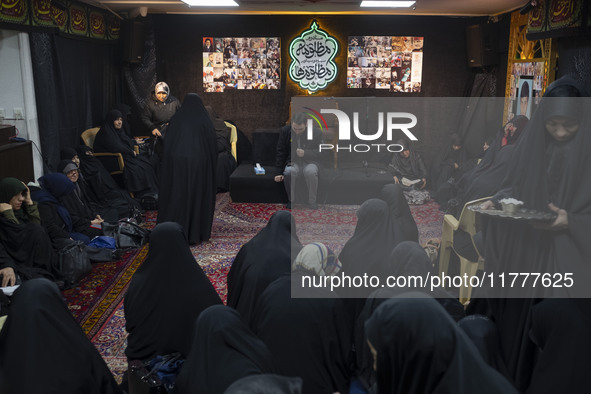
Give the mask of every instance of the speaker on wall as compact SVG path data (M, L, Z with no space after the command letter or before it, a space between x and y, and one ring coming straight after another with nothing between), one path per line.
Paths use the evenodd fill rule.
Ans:
M469 67L480 67L498 64L499 59L498 52L498 23L491 23L489 24L484 24L468 26L466 29L466 37L467 59Z
M143 23L133 20L126 20L121 23L120 39L121 55L122 61L128 63L140 63L144 54L145 44L145 28Z

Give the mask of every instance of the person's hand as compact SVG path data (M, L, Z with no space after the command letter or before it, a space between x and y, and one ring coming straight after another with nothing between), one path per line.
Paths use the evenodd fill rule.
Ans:
M30 195L30 191L27 185L23 182L21 182L24 186L25 187L24 198L26 204L29 205L33 205L33 202Z
M304 150L302 149L298 149L300 148L296 149L296 155L301 158L302 157L304 157Z
M152 129L152 134L155 136L161 137L162 135L160 131L156 128L153 131Z
M12 206L10 204L6 203L0 203L0 212L3 212L12 209Z
M454 168L457 169L459 168L459 165L456 163L454 163Z
M11 267L7 267L3 269L0 269L0 275L2 276L2 280L1 287L13 286L16 282L16 276L13 268Z
M393 177L395 184L399 184L400 182L397 176L395 176Z
M487 200L478 207L482 210L488 210L493 208L494 206L494 202L491 200Z
M134 137L134 139L137 145L140 145L144 143L143 139L142 139L138 137Z
M101 218L100 215L96 215L95 220L94 218L91 222L91 224L100 224L105 221Z
M426 178L422 178L422 187L421 185L420 189L424 189L426 186Z
M282 182L284 179L284 175L278 175L274 177L274 181L277 182Z
M534 223L534 227L538 229L545 230L560 231L568 228L568 216L567 211L556 206L552 203L549 203L548 206L550 210L557 214L556 218L551 224L546 223L538 224Z

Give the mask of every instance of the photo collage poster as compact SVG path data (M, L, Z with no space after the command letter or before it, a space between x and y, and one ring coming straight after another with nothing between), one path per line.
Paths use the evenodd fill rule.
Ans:
M411 92L416 93L421 91L424 37L396 36L349 36L348 41L348 49L347 88L387 89L392 92Z
M276 37L232 37L228 38L210 37L203 37L203 83L205 92L221 92L239 89L280 89L281 85L280 64L280 39Z
M513 63L510 78L510 92L507 116L507 122L517 115L524 115L531 119L531 117L541 98L546 85L544 68L545 62L525 62Z

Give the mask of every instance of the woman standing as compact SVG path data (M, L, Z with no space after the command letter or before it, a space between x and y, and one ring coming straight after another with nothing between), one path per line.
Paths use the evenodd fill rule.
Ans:
M210 239L215 207L216 189L216 165L217 161L216 134L208 113L200 97L194 93L189 93L185 98L182 107L170 122L166 138L160 172L161 189L158 222L172 221L178 223L182 226L190 244L197 244Z

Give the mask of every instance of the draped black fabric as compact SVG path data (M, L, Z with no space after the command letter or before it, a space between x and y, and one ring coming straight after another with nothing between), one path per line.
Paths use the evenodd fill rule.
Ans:
M431 298L420 298L420 294L414 293L412 298L396 298L387 300L379 306L364 325L368 340L377 352L377 389L379 394L399 393L404 394L428 394L449 393L462 394L485 393L505 394L517 392L503 376L486 364L469 338L465 335L437 301Z
M568 299L546 299L533 307L531 337L539 350L530 385L526 391L527 394L576 393L587 393L591 387L591 356L589 352L591 348L591 338L588 334L591 330L591 305L589 299L572 300Z
M324 288L304 289L300 287L303 275L309 275L309 272L295 271L290 275L282 276L269 285L259 298L254 312L251 326L256 334L265 342L275 359L278 372L283 375L294 375L303 378L303 393L312 394L331 394L335 392L348 393L350 375L349 362L351 347L351 330L345 305L336 294Z
M571 273L575 279L572 287L529 287L514 289L505 289L503 294L499 288L489 296L520 297L530 297L521 299L489 299L492 317L498 326L504 358L518 389L523 390L528 387L536 348L528 335L531 327L531 308L537 301L532 297L549 296L584 296L590 279L591 244L588 240L588 230L591 226L591 132L591 114L585 110L589 105L588 99L578 97L586 94L577 82L567 76L554 82L548 87L540 105L517 142L505 184L510 187L499 195L511 196L524 202L524 208L548 211L549 202L566 211L568 216L568 229L540 229L521 222L488 219L484 235L486 263L485 270L496 273L505 272ZM577 121L579 125L578 131L570 140L561 142L552 137L546 129L546 121L557 116ZM558 179L553 177L557 166L560 170Z
M236 167L236 161L232 155L230 139L231 135L231 131L225 123L215 112L211 106L205 106L215 129L216 137L217 155L216 178L217 192L225 192L229 190L229 177Z
M500 341L497 328L493 321L483 315L468 315L458 322L458 325L472 341L480 353L485 362L499 372L507 379L511 382L511 377L503 358L500 349Z
M411 290L418 290L435 298L456 322L465 317L464 307L458 300L441 288L435 288L432 292L427 288L422 288L419 284L413 286L411 277L426 279L433 269L431 262L425 251L417 242L406 241L398 244L393 250L385 267L384 276L401 277L407 278L406 287L381 288L371 293L365 302L364 306L355 323L354 332L354 341L356 352L356 374L368 389L375 385L375 373L373 369L373 362L369 348L366 341L365 328L365 323L376 309L386 300L400 295Z
M197 320L193 331L191 350L176 381L175 389L178 394L222 394L233 383L239 379L249 376L263 374L275 373L276 369L270 352L262 340L255 336L241 319L237 311L222 305L210 307L203 311Z
M386 184L381 191L380 198L387 203L389 210L389 227L390 235L389 239L392 240L392 247L403 241L411 241L418 242L418 229L403 193L402 187L397 184Z
M505 179L514 148L513 146L527 125L528 119L522 115L518 115L501 128L485 153L481 161L472 169L464 174L459 180L457 184L458 191L457 198L460 208L467 202L480 198L491 196L501 188L503 180ZM512 125L515 129L514 133L507 145L502 146L502 140L506 129Z
M100 124L111 103L119 101L117 97L122 94L119 81L120 72L117 57L117 47L105 41L97 40L81 40L50 33L30 32L31 54L41 149L44 158L54 172L60 159L60 147L76 147L80 142L80 135L82 131Z
M438 154L432 162L430 175L431 183L430 188L435 191L436 191L451 178L457 179L468 169L469 163L468 157L465 150L462 147L462 143L460 138L457 134L453 134L450 138L447 146L440 150ZM458 146L460 149L454 149L454 146ZM459 168L454 168L456 164Z
M181 109L174 115L169 124L160 169L160 196L158 218L158 222L173 221L181 224L190 244L197 244L210 239L215 208L216 182L216 164L217 160L215 131L200 97L195 92L186 95Z
M251 375L238 380L228 387L224 394L302 394L302 382L301 378L292 377L294 378L271 374L262 374L258 375Z
M291 271L291 265L293 260L302 247L297 237L295 223L290 212L286 211L279 211L274 213L265 227L254 237L241 247L233 262L227 277L228 289L227 304L237 310L246 322L250 322L252 314L261 293L266 289L269 284L282 275Z
M25 280L37 277L43 277L54 279L56 259L49 237L41 225L37 205L28 205L24 201L20 209L16 210L11 209L0 214L0 241L3 251L2 264L12 267L21 278ZM14 178L5 178L0 181L0 203L8 203L13 196L26 190L23 183ZM15 218L10 217L11 212Z
M191 343L193 323L202 311L213 304L221 304L221 300L209 280L193 257L180 225L168 222L157 225L150 236L148 257L134 274L124 299L124 307L126 322L126 329L129 334L126 355L131 360L136 359L143 360L173 352L181 352L185 357L189 352Z
M427 170L420 154L410 149L410 153L408 157L403 157L401 153L393 153L389 168L393 175L399 178L405 177L410 180L427 178ZM405 142L401 143L399 140L397 143L402 144L407 150L409 145Z
M34 279L22 284L13 296L10 313L0 334L0 384L3 394L32 393L76 393L101 394L122 393L104 360L70 313L56 285L45 279Z
M110 110L107 114L103 124L96 135L93 147L95 152L117 152L123 155L125 164L124 169L124 175L126 188L131 192L144 194L147 193L156 194L158 191L158 184L154 170L147 158L143 156L134 154L135 141L127 136L122 128L118 129L114 126L114 121L122 117L122 113L117 110Z
M89 190L88 194L93 196L93 200L98 211L105 206L116 209L119 218L131 217L133 211L140 211L140 204L130 196L128 192L121 189L116 182L98 159L93 156L91 148L85 145L79 145L76 150L80 159L80 171L84 176L84 180Z

